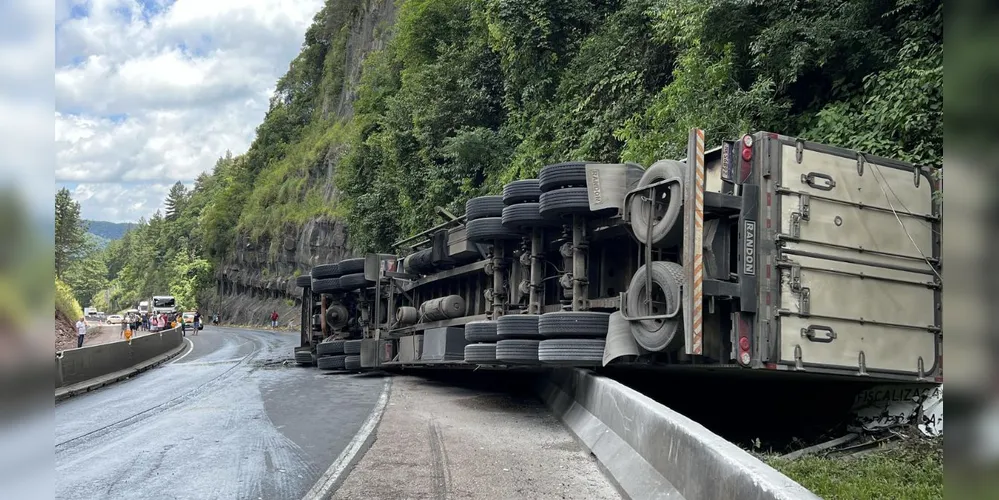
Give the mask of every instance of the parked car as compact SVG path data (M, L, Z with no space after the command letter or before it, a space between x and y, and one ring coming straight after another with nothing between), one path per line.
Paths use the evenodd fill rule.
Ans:
M185 324L193 326L194 320L196 313L192 311L182 313L182 317ZM204 330L204 319L203 317L198 329L200 330Z
M124 317L121 315L117 314L107 315L107 323L110 324L120 324L124 321Z

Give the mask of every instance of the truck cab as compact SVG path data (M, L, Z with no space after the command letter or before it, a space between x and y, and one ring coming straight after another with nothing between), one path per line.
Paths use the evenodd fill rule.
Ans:
M172 296L165 296L153 296L151 301L152 311L155 314L159 314L164 313L170 315L177 313L177 306L175 298Z

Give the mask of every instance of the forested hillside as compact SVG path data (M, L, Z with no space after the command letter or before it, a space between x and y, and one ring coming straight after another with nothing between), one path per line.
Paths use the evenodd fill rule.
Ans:
M138 225L134 223L119 223L104 221L84 220L83 223L86 227L88 232L94 235L107 240L113 240L120 239L129 230Z
M277 256L283 239L295 234L307 221L345 219L349 244L357 251L388 250L393 240L433 224L435 205L460 213L467 197L497 192L505 181L533 176L547 163L579 159L649 163L658 158L683 158L688 128L703 127L710 145L750 130L768 130L925 164L940 165L942 154L942 2L918 0L740 1L646 0L553 0L539 3L504 0L404 0L395 11L389 0L329 0L306 35L302 51L279 82L268 113L247 153L220 158L211 174L202 176L175 215L151 221L116 244L129 248L158 242L170 250L152 260L161 265L183 257L198 277L207 263L220 263L244 246L255 245ZM170 280L123 262L110 262L124 280ZM349 41L367 28L373 41L359 68L351 66L361 49ZM364 23L373 11L392 22ZM171 274L187 269L174 262Z

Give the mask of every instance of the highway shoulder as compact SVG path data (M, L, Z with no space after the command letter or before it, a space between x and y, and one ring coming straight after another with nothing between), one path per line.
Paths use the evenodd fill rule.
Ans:
M620 498L619 493L601 472L597 464L541 402L527 393L521 396L505 392L491 392L453 386L416 376L400 375L393 378L389 401L377 431L375 442L331 498L474 498L591 499Z

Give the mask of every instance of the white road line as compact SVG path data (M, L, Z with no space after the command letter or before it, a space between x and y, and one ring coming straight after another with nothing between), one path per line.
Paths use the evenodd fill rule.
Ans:
M193 341L192 341L188 338L185 337L184 340L189 343L190 347L185 353L170 363L174 363L178 362L192 352L194 347Z
M382 392L371 413L348 445L304 497L303 500L317 500L326 499L341 482L345 475L356 463L373 441L373 434L379 423L388 401L391 377L385 377Z

